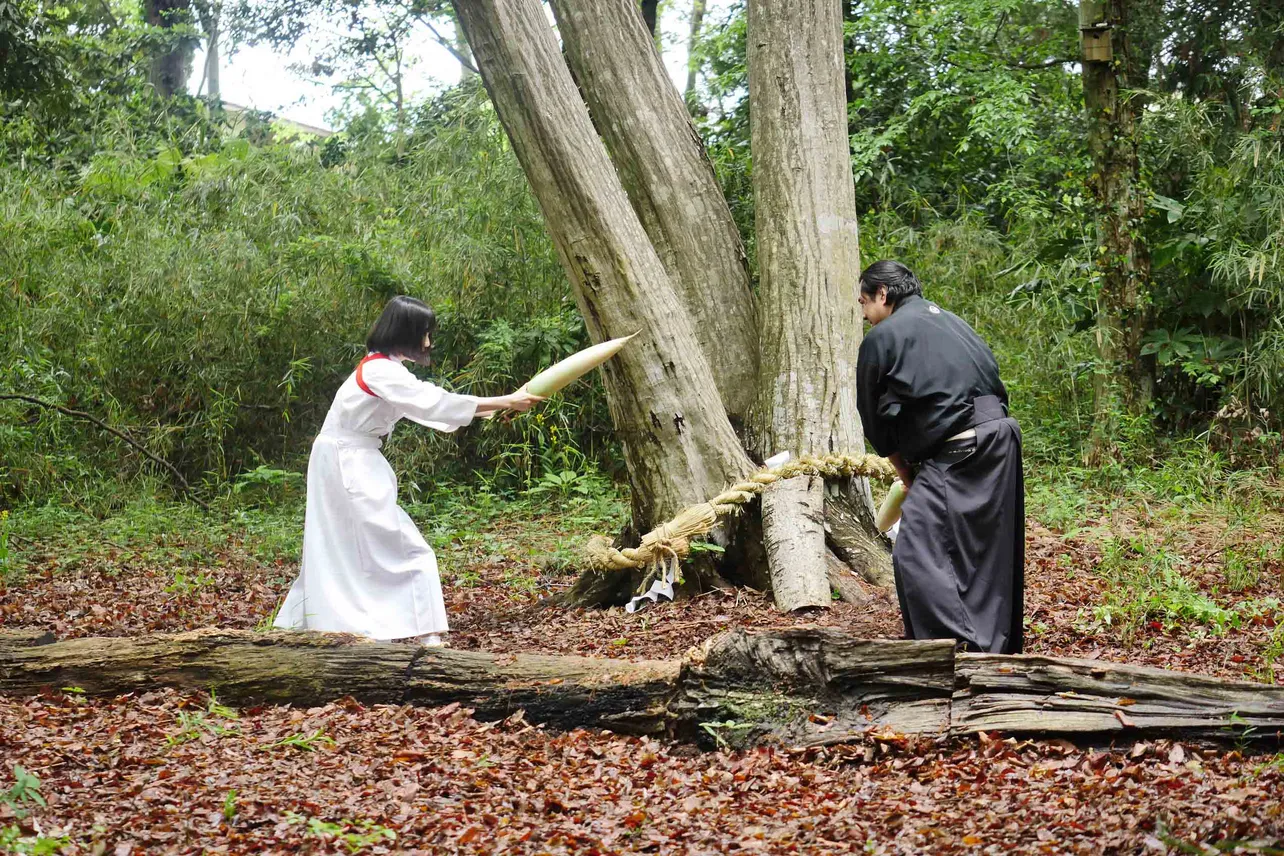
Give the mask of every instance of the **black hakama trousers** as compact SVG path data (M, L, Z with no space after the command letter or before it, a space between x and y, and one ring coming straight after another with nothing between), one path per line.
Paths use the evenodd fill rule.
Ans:
M952 441L919 467L902 509L902 518L893 554L895 580L907 638L926 639L951 638L965 644L967 650L1004 654L1021 653L1023 644L1024 538L1024 500L1020 429L996 397L976 398L975 439Z

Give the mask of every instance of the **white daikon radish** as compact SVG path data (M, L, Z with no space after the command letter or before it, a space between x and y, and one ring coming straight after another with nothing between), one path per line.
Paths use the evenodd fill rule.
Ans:
M877 513L875 522L877 529L881 532L886 532L901 518L901 507L906 497L906 490L903 483L898 479L891 484L888 492Z
M542 371L524 385L525 390L537 396L547 397L554 394L597 367L618 353L628 341L638 334L606 341L577 352Z

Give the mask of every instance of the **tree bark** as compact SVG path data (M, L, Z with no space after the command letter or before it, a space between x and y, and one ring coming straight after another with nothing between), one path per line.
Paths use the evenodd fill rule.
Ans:
M981 654L959 654L955 663L956 689L951 717L954 734L996 730L1015 733L1110 734L1170 733L1224 739L1246 736L1245 729L1257 729L1262 737L1279 739L1284 721L1284 688L1136 666L1035 656L1012 656Z
M1083 86L1093 170L1087 183L1098 208L1096 270L1099 287L1095 336L1098 359L1094 380L1094 417L1088 460L1095 465L1117 456L1121 418L1143 415L1150 398L1152 380L1140 352L1146 325L1146 297L1150 275L1149 253L1138 231L1145 210L1138 155L1141 101L1123 91L1138 72L1132 65L1129 25L1129 0L1080 0L1083 58Z
M828 557L825 547L824 516L824 500L825 486L823 480L802 476L779 481L767 488L762 495L763 534L774 598L778 608L787 612L816 607L828 607L831 602Z
M191 72L195 46L194 39L181 38L152 58L150 77L152 85L160 97L169 98L184 89ZM180 25L192 23L191 0L146 0L144 7L145 19L149 25L168 30Z
M716 495L728 481L752 470L721 403L708 361L699 346L693 325L632 207L560 53L554 34L538 0L456 0L455 7L485 84L538 201L593 341L641 332L640 336L603 367L614 426L623 443L632 485L634 524L644 532L684 507Z
M856 405L856 357L862 335L858 300L859 244L847 129L842 20L838 3L824 0L750 0L747 13L748 66L760 300L760 374L752 447L764 457L786 450L798 455L865 450ZM804 544L793 533L776 531L772 521L791 522L797 516L772 507L797 493L786 489L764 494L764 530L773 583L787 576L799 578L789 590L817 591L826 574L824 529L809 530Z
M869 493L868 481L852 480L847 483L827 484L824 510L826 541L831 551L854 572L871 585L888 590L894 589L895 584L888 539L878 532L874 522L874 511Z
M756 318L745 252L739 233L699 135L637 13L634 0L552 0L567 62L589 107L595 126L605 143L632 206L694 322L696 338L709 363L723 404L733 423L742 423L753 401L758 365Z
M828 629L798 628L770 633L727 632L711 638L681 659L637 662L568 656L506 655L371 642L337 634L211 630L130 638L84 638L44 644L36 633L0 630L0 695L23 696L73 687L89 696L112 696L171 687L191 691L216 691L224 703L319 706L347 696L366 704L465 705L480 720L502 719L522 711L528 720L562 729L581 727L662 736L712 748L770 743L809 747L863 740L871 731L953 736L993 730L1014 734L1175 735L1226 739L1279 738L1284 731L1284 687L1242 683L1140 667L1032 656L956 655L950 640L862 640Z

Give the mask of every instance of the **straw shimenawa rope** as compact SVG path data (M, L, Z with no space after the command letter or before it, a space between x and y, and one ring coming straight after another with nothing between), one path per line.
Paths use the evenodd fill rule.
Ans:
M585 548L590 567L600 571L657 568L661 562L674 562L689 554L691 541L712 531L722 517L738 510L776 481L802 475L818 476L828 479L850 478L858 475L890 483L898 474L887 459L872 455L835 455L804 457L775 467L759 469L709 501L688 507L671 520L658 526L643 536L638 547L619 549L612 546L610 539L600 535L593 536Z

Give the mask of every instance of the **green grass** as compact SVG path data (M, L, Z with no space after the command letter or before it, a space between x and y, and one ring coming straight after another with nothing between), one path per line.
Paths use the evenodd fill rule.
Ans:
M276 502L248 501L244 493L229 493L206 510L189 503L159 500L149 495L118 498L113 511L101 517L57 503L20 506L0 518L0 561L0 579L21 586L21 575L29 560L38 555L58 569L72 569L88 561L97 561L110 573L127 559L165 569L172 579L165 591L185 595L213 585L215 578L205 571L233 552L266 563L295 563L301 555L304 510L301 496L289 495ZM437 553L444 583L461 586L479 585L478 566L503 562L503 582L517 593L534 592L540 576L578 568L581 543L596 532L615 533L627 518L627 500L623 491L592 471L560 480L568 489L507 493L476 486L439 486L431 496L402 504Z

